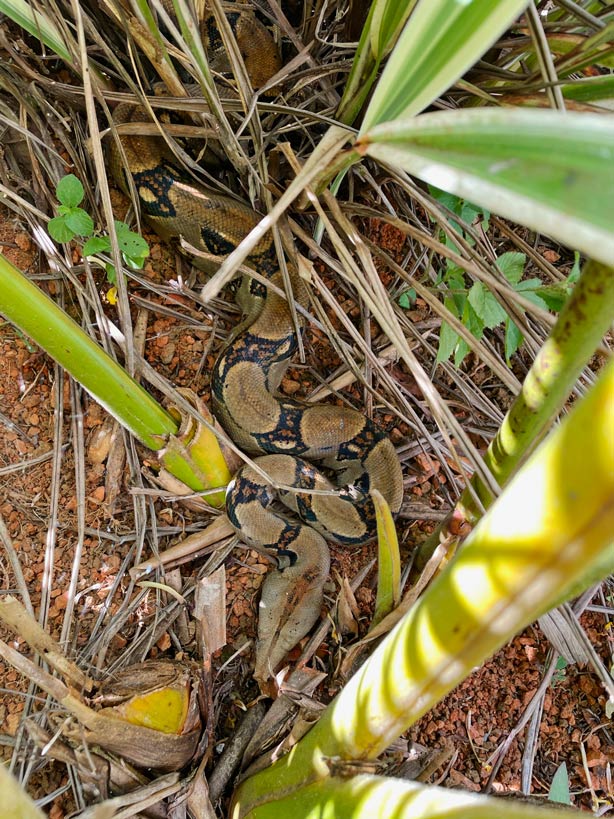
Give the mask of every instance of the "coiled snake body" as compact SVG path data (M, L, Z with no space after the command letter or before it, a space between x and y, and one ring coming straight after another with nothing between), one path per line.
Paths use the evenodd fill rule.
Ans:
M402 501L401 469L390 439L359 412L348 408L320 405L306 406L277 394L279 382L298 345L290 308L284 297L245 276L236 296L247 317L225 346L215 364L211 383L214 414L234 442L251 455L274 483L307 490L299 494L277 491L249 466L242 467L228 487L226 512L231 523L245 541L283 557L286 568L269 574L263 586L259 622L260 641L255 677L265 679L287 652L309 629L319 613L323 585L329 573L329 554L325 538L352 547L374 538L375 518L369 490L376 487L396 512ZM125 191L134 185L143 215L163 238L182 236L189 244L222 261L261 218L245 205L186 180L173 164L163 138L121 135L123 160L117 148L112 149L111 165L114 174ZM265 236L248 259L248 264L280 287L282 283L271 239ZM149 120L145 109L125 104L118 107L113 115L116 123ZM341 490L311 463L315 460L338 472ZM291 275L295 298L302 303L306 301L305 284L295 275ZM279 499L299 516L301 521L277 511ZM311 494L308 490L330 490L325 494Z

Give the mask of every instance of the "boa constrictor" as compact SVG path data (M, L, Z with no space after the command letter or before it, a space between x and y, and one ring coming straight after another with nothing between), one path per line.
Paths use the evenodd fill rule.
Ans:
M284 570L271 572L264 583L260 607L256 678L265 679L287 652L311 627L319 613L323 586L329 571L328 539L347 546L362 544L375 537L375 514L368 490L378 488L394 512L399 510L402 498L402 473L392 442L370 420L351 408L320 405L306 406L278 394L280 380L297 347L296 330L287 300L254 279L244 276L236 297L246 316L220 354L212 374L211 387L214 414L232 440L246 452L260 456L255 462L272 480L269 484L251 466L242 467L227 489L227 517L243 540L278 555ZM188 180L176 166L163 138L121 135L121 150L112 147L111 168L120 185L127 191L134 187L142 213L157 233L167 240L179 236L220 263L259 221L259 215L245 205ZM265 236L248 259L249 266L282 288L282 282L271 237ZM252 16L247 22L243 14L230 19L240 44L245 31L251 43L269 34ZM144 108L122 104L114 112L115 123L149 121ZM306 303L305 284L296 274L291 275L295 300ZM317 461L339 473L336 487L311 461ZM301 520L280 513L277 500L292 510ZM301 493L275 491L271 484L296 487Z

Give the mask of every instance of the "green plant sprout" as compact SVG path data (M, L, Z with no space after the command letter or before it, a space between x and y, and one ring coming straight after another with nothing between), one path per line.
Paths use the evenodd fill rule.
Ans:
M565 679L566 675L566 669L568 665L567 661L564 657L560 656L557 660L554 673L552 677L552 685L554 686L561 682Z
M59 182L55 191L59 202L58 215L48 222L49 235L57 242L67 242L77 237L86 239L82 251L84 257L94 257L100 253L107 253L111 251L111 241L108 235L94 235L94 223L91 217L80 205L84 197L84 188L79 179L74 174L67 174ZM126 223L114 219L115 229L119 248L124 262L129 268L137 270L142 268L145 260L149 255L149 246L144 238L130 229ZM114 284L116 280L116 270L112 264L105 262L104 266L109 283Z

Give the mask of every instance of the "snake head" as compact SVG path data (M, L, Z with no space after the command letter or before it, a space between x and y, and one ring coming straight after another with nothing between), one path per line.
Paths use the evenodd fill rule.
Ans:
M313 530L302 526L297 547L297 560L282 571L274 570L267 575L263 584L259 610L258 638L254 676L263 692L267 690L267 681L288 652L307 634L319 616L323 598L323 588L328 576L330 560L328 548L324 539Z

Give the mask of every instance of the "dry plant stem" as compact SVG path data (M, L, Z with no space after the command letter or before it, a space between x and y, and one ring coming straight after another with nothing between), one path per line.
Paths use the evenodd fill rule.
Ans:
M504 485L517 468L541 440L564 405L582 371L597 348L613 319L614 289L614 270L592 260L587 262L573 291L563 308L549 337L541 349L525 379L521 390L508 412L497 434L491 443L484 458L485 464L500 485ZM494 499L493 494L475 475L471 481L474 492L464 491L452 513L420 548L419 564L423 564L446 533L452 519L458 524L465 521L474 526L481 513L474 500L475 492L486 509Z
M186 538L157 557L153 557L142 563L131 568L129 573L133 580L137 580L144 575L149 574L157 569L194 553L223 539L234 535L234 530L231 526L226 515L221 515L202 531L194 533Z
M77 539L75 544L70 579L66 597L67 603L60 636L60 643L64 645L68 644L73 619L76 596L78 591L79 573L83 555L85 534L86 480L84 430L83 418L82 399L85 395L75 381L71 380L70 385L72 412L72 435L74 458L77 529Z
M17 588L24 602L25 608L31 619L34 619L34 611L29 592L23 573L21 564L18 558L10 535L3 518L0 515L0 541L7 556L10 567L14 577Z
M80 819L121 819L126 819L139 815L149 807L160 803L165 799L178 791L182 786L178 773L171 773L129 793L114 797L89 808L79 814Z
M76 688L80 690L90 690L93 682L72 662L67 659L61 651L59 646L28 612L24 606L12 595L8 595L0 601L0 619L27 642L31 648L37 650L50 666L56 670Z
M240 763L251 738L267 712L264 702L260 701L246 712L240 724L230 739L226 744L220 757L216 762L215 767L209 779L209 792L210 798L213 803L217 802Z
M56 403L54 409L54 430L53 441L54 453L50 491L47 534L45 540L44 565L43 574L41 582L41 600L38 618L41 626L46 629L47 624L52 591L59 516L61 478L63 459L63 454L62 444L63 440L64 394L63 387L66 379L66 375L56 361L54 365L54 382L56 386Z
M521 772L521 790L523 794L531 794L531 784L533 780L533 769L539 741L540 727L543 714L543 698L539 703L530 721L525 734L525 747L522 755Z
M565 103L561 89L558 84L558 78L547 38L544 31L538 11L534 5L530 4L527 9L527 21L544 81L553 85L546 85L546 91L552 107L564 111Z
M83 704L81 700L74 696L66 685L43 670L5 643L0 640L0 656L8 663L47 693L59 704L75 716L86 727L94 727L97 717L95 712Z
M226 580L225 567L223 564L208 575L200 579L195 588L193 617L200 625L203 653L210 655L220 649L227 644L226 623ZM182 644L186 644L189 640L188 634Z

